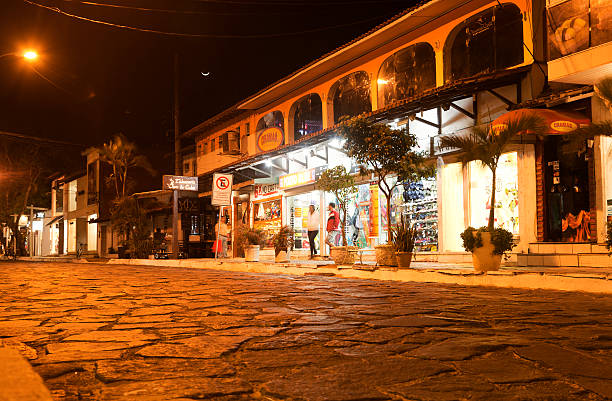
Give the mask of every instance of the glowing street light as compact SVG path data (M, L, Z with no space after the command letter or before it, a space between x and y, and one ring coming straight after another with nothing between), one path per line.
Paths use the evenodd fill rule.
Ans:
M23 57L27 60L32 61L38 58L38 56L37 52L32 50L28 50L23 53Z

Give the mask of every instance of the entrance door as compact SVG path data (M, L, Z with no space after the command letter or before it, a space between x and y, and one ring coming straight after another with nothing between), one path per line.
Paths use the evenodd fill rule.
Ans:
M557 136L550 135L545 139L543 160L545 171L544 175L546 195L546 240L554 242L586 242L590 240L590 232L589 223L590 219L589 200L588 149L584 141L572 141L571 135Z

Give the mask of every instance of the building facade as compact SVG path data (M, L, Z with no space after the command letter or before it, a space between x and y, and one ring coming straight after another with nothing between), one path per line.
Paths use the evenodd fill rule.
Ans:
M418 137L419 149L437 158L438 170L436 179L400 185L392 198L392 219L407 212L422 231L417 248L439 261L465 258L459 234L466 226L486 226L490 207L497 208L496 224L509 230L516 236L518 254L528 254L535 249L532 244L554 240L570 242L595 242L603 240L600 224L589 235L554 238L547 235L546 177L556 171L544 171L543 163L554 162L556 155L544 157L543 150L561 147L572 130L550 130L544 138L522 135L500 161L495 205L488 205L490 172L475 163L463 166L453 150L438 149L437 142L441 135L466 132L475 125L486 124L522 108L547 109L546 97L578 89L582 86L562 79L547 84L548 66L544 61L551 52L544 32L553 5L542 1L428 1L400 14L373 30L335 50L188 131L185 135L195 140L197 174L200 178L201 197L209 197L213 172L234 173L234 201L228 211L235 225L250 225L272 232L284 225L291 225L296 231L296 248L306 250L309 246L305 231L306 210L311 203L321 210L321 227L325 227L327 204L335 199L315 188L316 178L325 169L340 165L356 172L357 167L345 154L334 129L344 116L366 115L371 120L409 129ZM357 195L349 203L347 232L351 245L369 247L384 242L389 223L384 220L386 203L376 187L364 178L359 184ZM555 122L568 121L577 127L589 123L591 112L581 107L558 107ZM593 166L593 176L574 174L572 179L584 179L580 187L597 186L605 168L601 160ZM595 216L601 206L598 202L581 213ZM583 102L591 103L590 90L582 89ZM602 138L597 138L595 148L602 147Z

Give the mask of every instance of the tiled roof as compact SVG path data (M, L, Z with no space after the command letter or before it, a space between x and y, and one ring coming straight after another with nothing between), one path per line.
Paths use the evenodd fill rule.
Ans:
M551 107L561 104L566 103L569 99L586 95L593 92L593 85L587 85L576 88L560 91L549 91L544 93L537 98L528 100L512 107L512 109L528 108Z

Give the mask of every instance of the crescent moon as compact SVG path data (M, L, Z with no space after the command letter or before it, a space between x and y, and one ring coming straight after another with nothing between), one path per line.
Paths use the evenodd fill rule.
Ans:
M205 77L208 77L210 74L210 72L205 73L201 72L201 75Z

